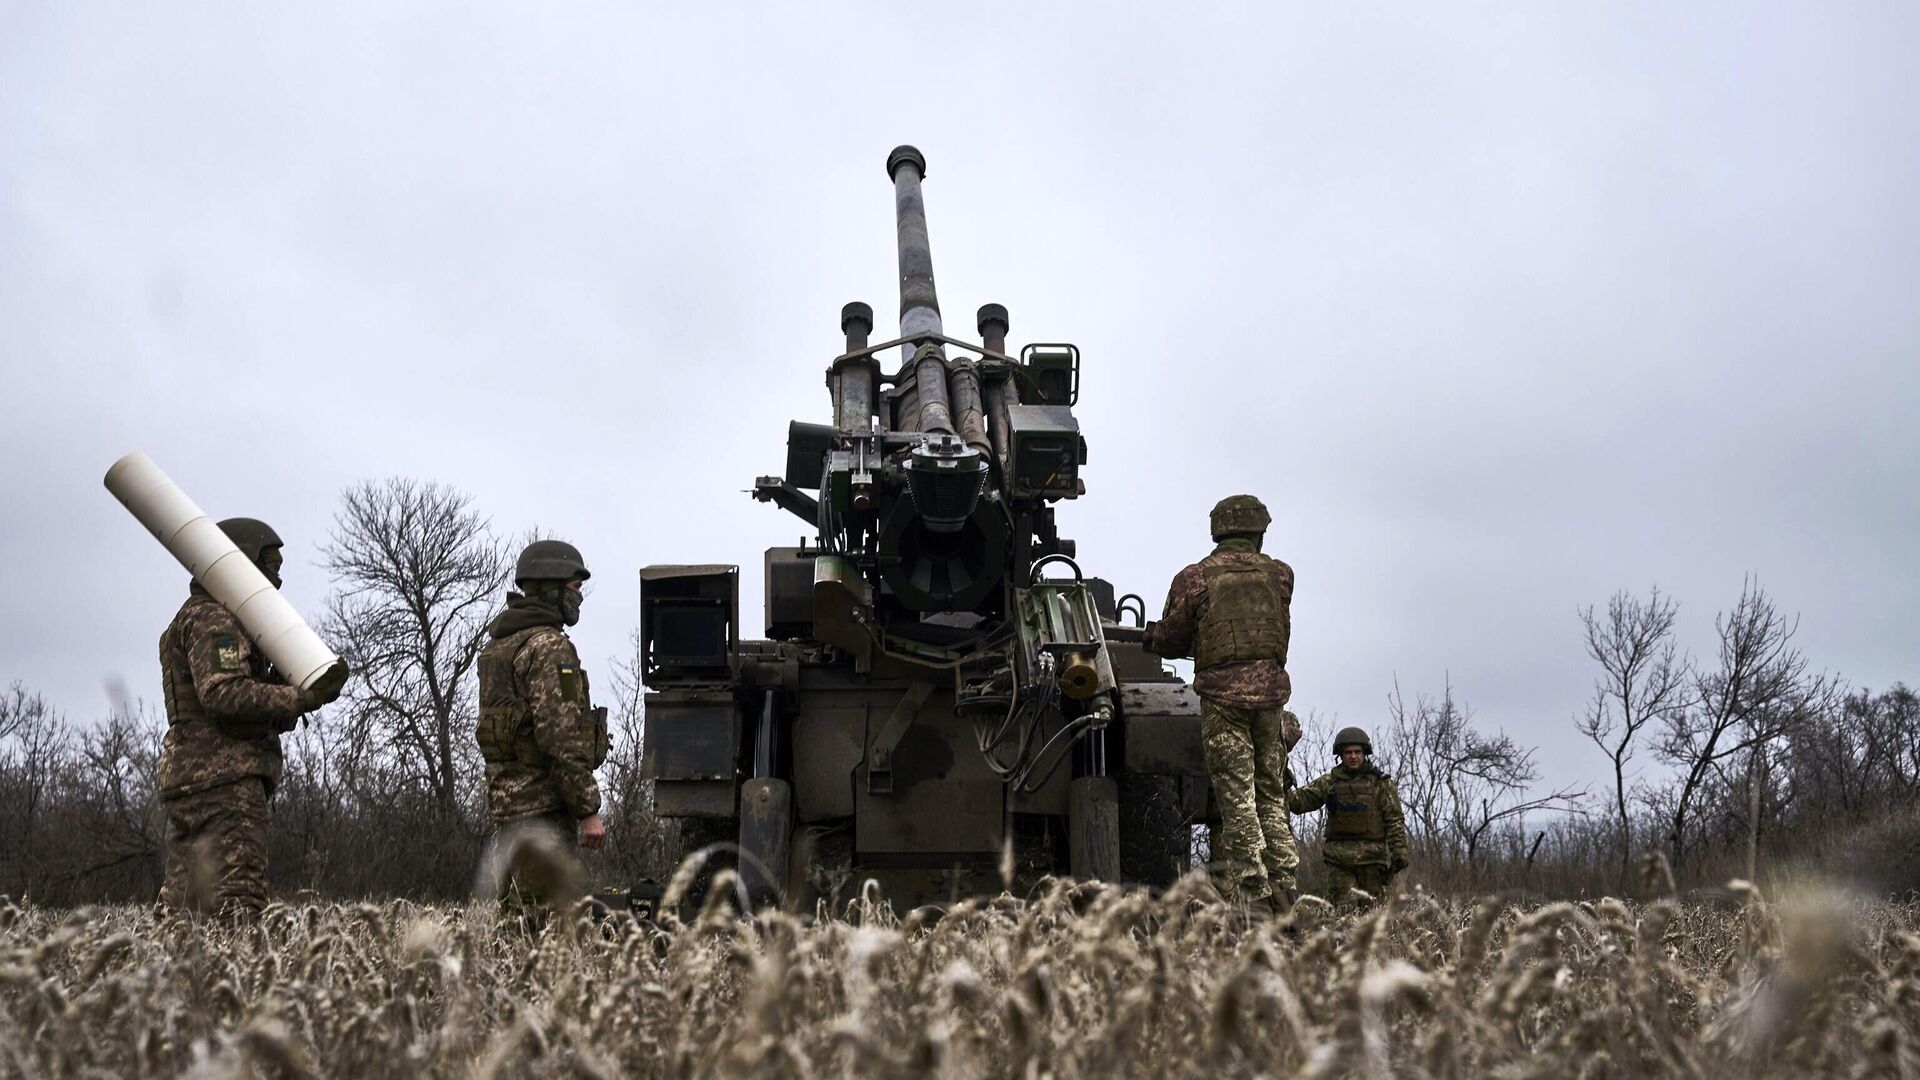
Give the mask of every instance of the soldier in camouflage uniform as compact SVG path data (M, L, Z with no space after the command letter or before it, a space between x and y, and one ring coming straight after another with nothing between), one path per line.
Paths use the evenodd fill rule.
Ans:
M1326 775L1292 792L1288 799L1289 810L1300 814L1327 807L1323 857L1330 873L1330 899L1345 905L1355 887L1377 898L1382 897L1393 877L1408 867L1408 847L1401 804L1393 780L1372 764L1370 740L1362 729L1349 726L1335 735L1334 750L1342 763Z
M298 717L336 699L339 686L308 691L287 684L269 665L233 615L195 581L188 598L161 637L159 649L167 727L155 785L167 818L161 903L173 909L216 910L245 918L266 904L269 801L284 772L278 734L292 730ZM219 527L277 588L281 583L282 541L268 525L253 519L234 518L219 522Z
M519 592L509 592L505 609L489 625L490 642L478 657L479 711L476 735L486 766L487 796L506 870L503 898L539 907L571 888L558 883L578 872L559 844L536 850L543 838L591 849L603 846L607 835L599 813L602 799L593 772L604 762L609 745L605 709L592 707L587 675L564 628L577 624L582 598L581 585L590 575L577 548L561 541L543 540L528 545L517 560L515 579Z
M1294 575L1289 565L1260 553L1270 514L1254 496L1235 495L1216 504L1210 519L1215 551L1176 575L1159 621L1147 624L1144 639L1147 650L1164 657L1194 657L1194 688L1202 700L1202 734L1210 781L1223 818L1212 856L1227 869L1222 892L1247 904L1283 910L1296 898L1297 855L1286 805L1287 753L1299 737L1299 722L1284 708L1292 689L1286 666Z

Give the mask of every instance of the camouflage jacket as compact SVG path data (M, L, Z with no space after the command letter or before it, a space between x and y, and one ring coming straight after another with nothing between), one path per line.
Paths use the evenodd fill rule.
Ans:
M507 707L531 718L509 739L525 744L522 753L486 763L488 809L497 822L556 811L581 820L598 812L602 801L593 770L599 765L596 743L604 744L591 703L587 673L581 668L575 648L555 618L529 625L526 606L510 606L489 628L493 639L479 657L479 696L483 713Z
M1401 803L1393 780L1369 762L1356 771L1341 765L1310 783L1294 789L1288 796L1288 809L1294 813L1307 813L1328 806L1327 834L1323 844L1324 861L1341 866L1390 865L1394 858L1406 859L1408 848Z
M1291 696L1291 681L1284 664L1276 660L1257 660L1244 663L1230 664L1196 673L1193 687L1200 696L1223 704L1246 708L1265 708L1285 705ZM1143 641L1147 650L1162 657L1186 657L1192 655L1196 631L1207 610L1207 587L1200 563L1183 568L1174 578L1160 620L1148 624ZM1231 539L1221 542L1208 559L1252 562L1266 559L1249 540ZM1285 572L1287 595L1291 596L1293 572L1284 562L1278 564Z
M291 731L304 705L301 693L273 671L232 614L197 585L162 635L159 649L165 707L169 723L158 768L157 789L162 800L180 798L252 776L263 779L270 794L282 778L283 760L277 732Z

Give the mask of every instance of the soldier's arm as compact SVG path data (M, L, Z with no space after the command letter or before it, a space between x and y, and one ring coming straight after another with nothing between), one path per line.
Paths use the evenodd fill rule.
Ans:
M1329 797L1331 774L1321 777L1307 784L1294 788L1288 795L1288 808L1291 813L1299 814L1312 812L1321 808Z
M1147 650L1161 657L1185 657L1190 655L1199 615L1198 608L1204 591L1202 578L1196 566L1189 566L1174 577L1160 620L1147 625L1145 639Z
M592 758L594 734L585 680L573 644L563 636L556 633L539 635L522 649L515 665L521 669L532 710L534 739L547 758L561 798L570 815L581 820L599 812L601 796L593 773Z
M1283 582L1281 589L1284 599L1289 605L1293 596L1295 584L1295 575L1292 567L1283 561L1275 559L1282 573Z
M291 724L304 710L304 696L298 687L256 678L251 673L255 646L232 615L223 608L207 606L187 630L187 656L195 691L206 711L217 718L255 718Z
M1390 778L1385 781L1381 808L1386 840L1391 854L1402 860L1407 858L1409 849L1404 822L1403 810L1397 791L1397 786Z

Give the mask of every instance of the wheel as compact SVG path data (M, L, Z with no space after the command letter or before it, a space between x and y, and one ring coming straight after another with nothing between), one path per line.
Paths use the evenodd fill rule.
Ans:
M676 910L684 920L700 911L717 872L722 869L734 869L736 865L738 823L732 819L706 818L679 818L670 848L672 863L669 881L677 879L688 860L705 851L705 858L682 893Z
M1174 883L1188 868L1192 843L1190 826L1181 810L1177 777L1119 771L1114 776L1119 788L1119 828L1121 877L1127 883L1163 888Z

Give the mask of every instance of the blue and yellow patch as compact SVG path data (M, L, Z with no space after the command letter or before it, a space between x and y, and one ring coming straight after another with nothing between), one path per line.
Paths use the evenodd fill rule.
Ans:
M219 634L214 638L215 660L217 669L223 672L240 672L244 667L239 640L234 634Z

